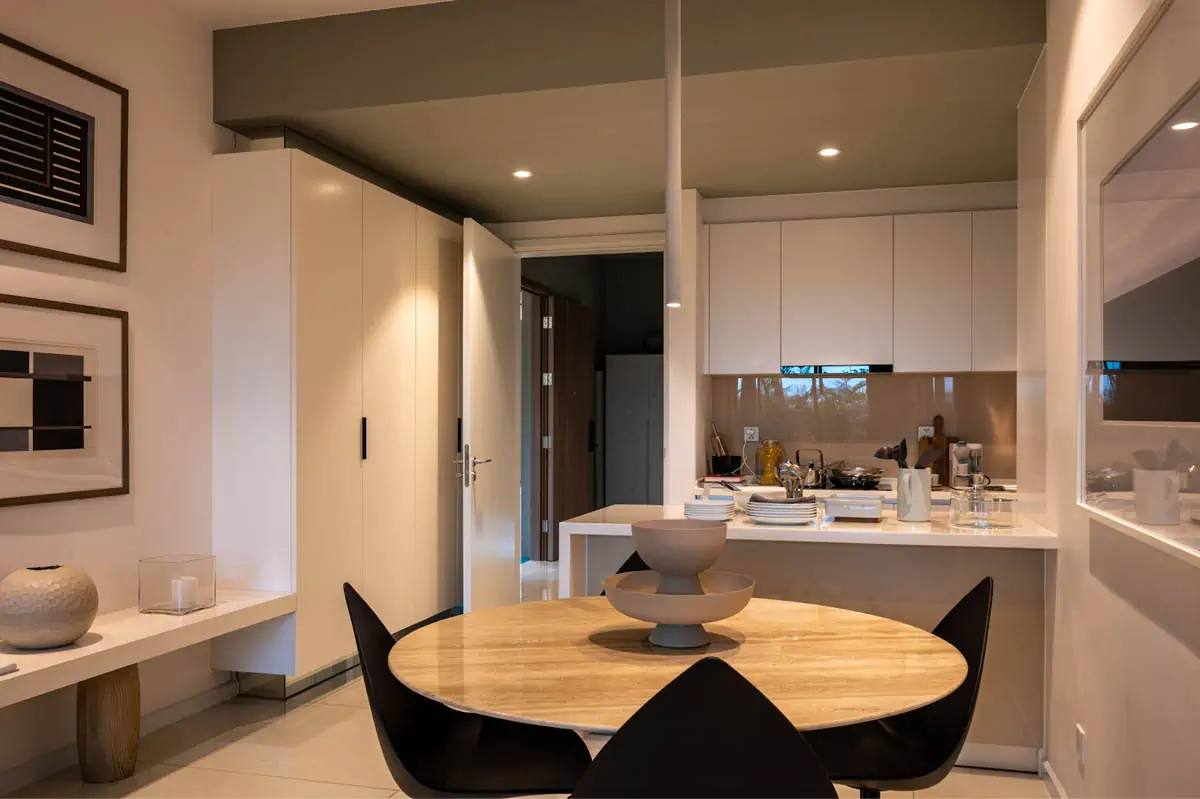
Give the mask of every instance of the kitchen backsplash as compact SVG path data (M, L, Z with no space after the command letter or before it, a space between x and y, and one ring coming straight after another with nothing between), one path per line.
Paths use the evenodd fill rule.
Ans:
M711 414L732 455L741 452L743 426L759 426L762 438L779 439L787 456L792 458L797 447L818 447L824 451L827 462L843 459L864 465L885 466L888 475L895 475L897 466L873 459L876 448L908 438L910 461L915 459L918 425L931 425L936 413L944 416L946 435L984 444L984 471L994 478L1013 479L1016 473L1016 375L1012 372L993 373L860 375L843 377L711 376ZM753 460L758 444L746 445L746 457ZM803 461L816 460L816 454L801 453Z

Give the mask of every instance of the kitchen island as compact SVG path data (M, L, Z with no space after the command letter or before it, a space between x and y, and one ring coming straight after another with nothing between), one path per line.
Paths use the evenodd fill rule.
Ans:
M1008 530L964 531L951 528L946 511L935 508L931 523L901 523L887 507L879 522L823 520L809 525L773 526L758 524L739 513L728 526L728 543L715 568L743 573L756 579L755 596L823 604L876 614L932 629L944 613L985 576L993 576L996 585L987 658L976 716L960 764L1037 771L1043 739L1042 718L1047 579L1052 580L1058 539L1053 532L1030 522ZM561 523L559 529L560 597L599 594L603 578L615 572L632 551L632 524L637 521L683 517L683 506L615 505Z

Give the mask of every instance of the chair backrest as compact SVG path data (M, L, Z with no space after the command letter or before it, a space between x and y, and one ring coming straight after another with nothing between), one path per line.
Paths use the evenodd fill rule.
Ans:
M654 696L626 722L600 752L576 786L573 797L695 797L699 799L726 797L836 797L835 789L813 751L787 718L757 689L723 660L711 657L698 661Z
M884 725L893 725L900 730L908 729L925 741L933 759L940 761L933 773L948 774L963 748L976 706L985 658L994 588L993 578L986 577L961 599L934 628L933 633L957 648L966 661L968 672L964 682L948 696L932 704L884 721Z
M367 603L349 583L344 583L344 592L358 652L369 704L382 750L390 770L399 787L409 796L429 795L429 783L421 779L420 764L411 755L419 740L427 741L443 736L448 728L448 715L454 712L434 701L420 695L403 685L391 672L388 666L388 656L395 641L385 625Z

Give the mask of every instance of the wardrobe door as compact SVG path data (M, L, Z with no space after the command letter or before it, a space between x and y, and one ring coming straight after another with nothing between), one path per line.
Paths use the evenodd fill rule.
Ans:
M460 531L461 478L456 477L455 459L458 449L458 422L460 415L462 272L462 226L422 208L417 208L417 284L416 299L418 336L416 359L416 448L413 456L417 464L415 483L417 487L415 561L410 573L418 618L424 618L462 603L462 561Z
M415 541L416 472L421 466L415 452L417 334L415 296L416 264L416 207L412 203L366 182L363 188L363 414L366 420L366 456L362 463L363 563L363 594L393 633L420 620L414 599Z
M360 445L362 405L362 181L304 153L292 153L292 258L294 287L295 466L297 609L297 674L308 674L356 651L344 603L343 582L362 582L362 476Z

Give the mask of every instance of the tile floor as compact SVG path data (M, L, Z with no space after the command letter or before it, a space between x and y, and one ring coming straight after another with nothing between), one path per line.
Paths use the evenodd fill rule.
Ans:
M251 799L255 797L400 797L379 749L361 677L355 672L330 680L287 702L241 698L234 699L144 737L137 772L127 781L105 785L82 784L75 768L11 794L18 797L160 797L164 799L199 797ZM1041 799L1049 796L1041 779L1034 775L958 769L936 788L918 793L922 796L973 799ZM556 598L557 572L555 563L530 562L522 564L522 602ZM595 755L603 745L605 738L592 736L585 739ZM839 787L839 796L856 797L858 792Z
M266 797L400 797L380 753L361 678L351 675L346 684L325 683L288 702L237 698L144 737L136 774L127 781L105 785L84 785L73 768L11 795L17 797L212 797L216 799ZM1050 796L1036 775L957 769L940 786L916 795L970 799L1039 799ZM587 741L595 754L604 742L594 736ZM839 788L839 796L854 797L856 792Z
M558 562L527 561L521 564L522 590L522 602L557 599L558 577Z

